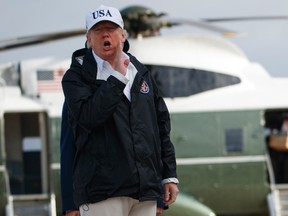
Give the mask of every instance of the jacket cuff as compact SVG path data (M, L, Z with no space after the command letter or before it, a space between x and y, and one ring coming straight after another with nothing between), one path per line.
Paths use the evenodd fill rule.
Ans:
M119 80L126 85L127 84L129 80L123 75L121 73L116 71L112 71L111 74L112 72L112 76L113 76Z
M179 180L178 179L173 177L174 178L169 178L163 179L161 183L163 184L161 185L168 183L173 183L178 184L179 182Z
M124 90L125 86L127 85L121 81L114 76L113 77L112 75L108 77L107 81L109 81L113 83L121 89Z

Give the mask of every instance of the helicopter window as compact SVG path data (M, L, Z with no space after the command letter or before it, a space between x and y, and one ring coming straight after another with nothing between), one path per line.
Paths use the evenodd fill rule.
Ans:
M5 68L1 71L0 72L0 87L1 85L12 86L18 86L20 81L19 74L19 66L15 64L13 64L10 66Z
M183 97L193 95L199 93L217 88L223 87L240 83L240 79L238 77L217 73L208 71L192 69L166 66L150 65L146 65L150 71L164 97L168 97L172 98L177 97Z
M38 70L37 73L37 80L41 81L44 80L53 80L54 78L53 70Z
M229 129L225 131L225 139L226 151L229 152L242 152L243 150L243 133L242 129Z

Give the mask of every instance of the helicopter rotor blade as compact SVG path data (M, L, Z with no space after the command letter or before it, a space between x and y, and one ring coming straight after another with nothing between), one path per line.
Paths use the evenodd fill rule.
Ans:
M248 17L236 17L218 18L209 18L203 19L203 21L210 22L220 22L243 21L251 21L256 20L254 21L269 20L283 20L288 19L288 16L257 16L250 16Z
M287 20L288 16L250 16L248 17L238 17L216 18L209 18L198 20L185 19L181 19L173 18L175 19L167 18L159 18L158 21L154 19L150 20L153 22L159 22L161 27L168 27L180 25L189 25L194 26L211 31L217 32L227 37L231 37L243 35L243 33L238 33L232 30L228 29L212 24L211 23L221 22L225 22L246 21L251 21L256 20L254 21L269 20Z
M206 21L198 20L184 19L172 18L160 18L158 22L160 23L161 27L170 27L180 25L188 25L198 27L204 29L222 34L223 36L230 37L237 36L241 34L234 31L218 26L217 26Z
M0 40L0 51L8 50L16 48L24 47L25 46L38 44L47 42L52 41L69 38L69 37L73 37L81 35L85 35L86 31L85 29L77 29L79 30L74 30L70 31L60 32L45 34L43 34L28 36L13 38Z

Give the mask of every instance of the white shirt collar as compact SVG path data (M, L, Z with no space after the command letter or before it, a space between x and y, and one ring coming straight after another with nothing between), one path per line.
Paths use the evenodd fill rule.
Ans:
M110 63L109 63L98 56L97 55L92 49L92 52L95 60L97 64L98 73L100 70L100 72L103 71L103 68L105 64L109 64L111 68L111 66ZM122 52L123 55L128 59L129 59L129 57L126 53Z
M100 57L96 55L94 51L92 50L93 55L95 60L97 64L97 67L98 71L97 69L98 72L103 70L104 60L100 58Z

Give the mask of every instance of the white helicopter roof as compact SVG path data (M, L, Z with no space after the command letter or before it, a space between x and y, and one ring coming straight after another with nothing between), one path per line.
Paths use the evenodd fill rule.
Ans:
M196 112L205 111L251 109L288 108L288 102L284 101L288 90L288 79L281 78L272 78L262 66L256 63L250 62L245 53L234 44L224 38L204 35L187 34L185 35L169 35L147 38L140 40L129 39L130 45L130 52L136 56L142 63L147 64L196 69L236 76L241 79L241 83L229 86L211 90L187 97L178 97L174 99L168 98L165 99L168 107L171 112L187 112L191 111ZM13 97L1 99L1 106L0 111L32 111L47 110L53 116L60 116L63 99L62 91L54 94L41 94L41 101L34 101L28 98L22 97ZM43 68L68 67L70 60L67 60L55 63L52 59L46 59L41 64Z
M0 111L1 115L8 112L10 113L17 112L40 112L45 111L44 107L36 101L31 99L32 98L24 97L22 96L19 88L17 87L6 87L1 89L0 96L0 102L1 106L0 107Z
M4 113L27 112L48 112L50 117L57 117L61 116L62 109L64 98L63 94L58 92L54 93L49 93L41 95L42 99L33 98L21 95L20 89L17 87L6 87L1 89L0 96L0 114L3 115Z
M241 79L241 83L229 86L211 90L187 97L173 98L165 98L168 107L171 112L190 112L213 111L259 109L271 109L288 108L288 103L285 99L288 89L288 79L280 78L272 78L266 70L259 64L250 62L244 53L235 45L229 41L219 37L196 35L170 35L130 41L130 52L136 56L142 63L148 64L187 68L203 70L236 76Z
M219 72L232 75L241 76L241 71L238 69L244 67L250 63L243 51L239 49L236 45L220 37L215 37L206 35L190 34L186 34L184 35L165 35L156 37L146 38L142 40L129 40L130 46L130 52L136 56L142 63L147 64L161 65L178 67L191 68Z

